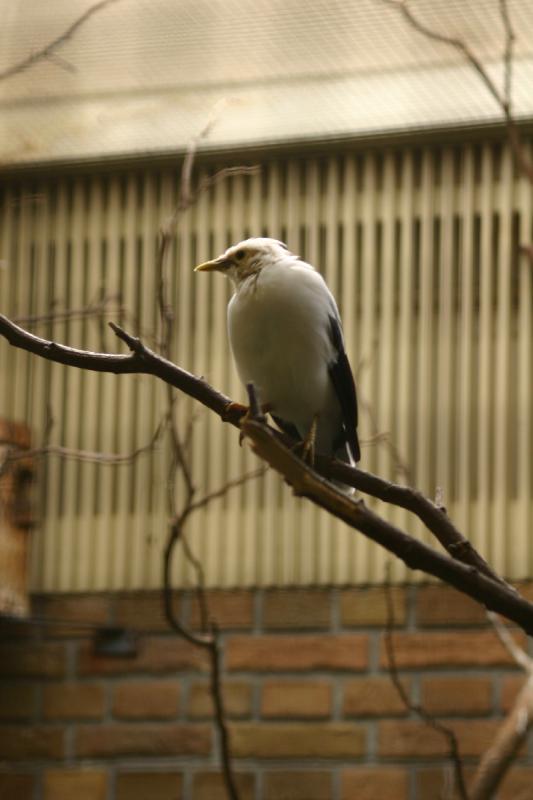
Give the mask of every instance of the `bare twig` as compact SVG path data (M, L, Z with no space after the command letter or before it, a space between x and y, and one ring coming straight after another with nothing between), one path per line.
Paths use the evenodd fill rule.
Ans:
M481 61L464 41L456 37L445 35L427 26L413 13L408 4L407 0L380 0L381 3L397 10L411 27L429 39L448 45L456 50L473 69L497 104L502 112L504 117L508 136L514 158L521 172L533 183L533 164L526 153L518 127L512 113L512 71L513 47L515 38L511 23L506 0L499 0L499 5L504 31L504 52L503 59L504 63L503 90L499 88Z
M32 326L38 324L86 319L92 317L114 314L124 315L127 312L121 304L119 295L104 295L94 302L90 303L86 306L75 309L53 310L45 314L29 316L21 316L14 318L15 322L20 325ZM113 301L117 305L110 305Z
M417 715L423 722L446 738L448 742L450 758L452 762L454 772L455 784L459 793L461 800L469 800L464 773L464 768L459 748L457 737L453 730L442 723L432 715L427 712L420 704L411 701L400 678L396 661L394 646L394 605L392 596L389 575L385 583L387 610L387 623L384 635L390 678L403 704L407 710Z
M533 661L523 649L517 644L508 628L502 623L497 614L489 611L487 617L491 623L497 636L502 644L516 664L527 673L533 673Z
M473 780L471 791L471 800L490 800L498 789L533 724L533 660L516 643L508 629L495 614L489 612L488 616L499 639L515 662L526 674L526 679L510 711L499 729L493 742L480 761Z
M211 492L196 500L196 490L188 458L188 453L192 428L192 419L184 436L180 435L176 421L174 388L168 381L166 385L167 423L171 448L171 462L169 468L167 500L171 521L165 549L163 567L163 594L166 617L172 627L193 644L207 648L210 660L210 683L215 713L214 718L219 735L222 772L228 796L234 800L239 800L232 766L222 689L221 657L222 649L217 625L210 615L206 592L203 566L191 548L184 530L189 517L232 489L263 473L264 468L226 483L216 491ZM167 296L167 262L179 218L198 198L200 194L227 177L250 172L248 167L234 167L222 170L195 187L193 183L193 167L198 146L209 134L221 111L221 105L217 104L204 128L190 143L182 167L178 201L169 218L159 231L155 268L158 307L161 321L161 351L166 360L171 361L175 317L173 307ZM175 617L172 602L171 564L174 551L179 542L186 558L196 573L195 591L200 615L200 636L184 628ZM182 477L185 487L179 510L176 502L175 486L178 475ZM145 352L139 342L137 352L141 355Z
M48 60L58 60L57 50L67 43L90 18L112 4L118 2L118 0L102 0L90 6L85 12L75 19L71 25L58 36L46 45L20 61L0 72L0 81L5 80L29 69L40 62ZM69 64L70 69L74 68ZM64 69L64 59L62 65Z

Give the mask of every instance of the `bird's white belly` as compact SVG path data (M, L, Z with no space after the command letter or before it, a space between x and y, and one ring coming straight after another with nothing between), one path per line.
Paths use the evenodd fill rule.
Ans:
M234 297L228 311L228 325L231 345L239 375L243 383L254 382L261 404L269 404L273 414L295 425L302 437L306 436L315 415L319 415L318 448L322 438L328 447L340 423L340 408L329 377L328 364L332 356L327 314L312 302L302 302L297 292L287 290L287 286L263 286L259 283Z

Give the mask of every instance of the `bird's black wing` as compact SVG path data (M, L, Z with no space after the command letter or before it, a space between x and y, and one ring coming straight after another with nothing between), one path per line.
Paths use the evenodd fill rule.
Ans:
M342 439L335 446L340 446L345 440L350 450L353 458L356 462L360 460L360 448L357 434L358 414L355 383L349 362L345 351L340 321L336 316L330 315L330 336L335 349L335 360L330 363L328 368L331 379L341 407L344 429Z

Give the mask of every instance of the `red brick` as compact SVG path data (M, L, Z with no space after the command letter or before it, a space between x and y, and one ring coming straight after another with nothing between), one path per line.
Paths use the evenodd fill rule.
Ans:
M507 712L511 709L520 691L524 685L527 679L525 675L523 674L505 676L502 680L501 685L501 707L502 711Z
M332 693L330 684L323 681L293 681L274 680L263 683L261 699L261 715L266 718L322 718L331 716Z
M395 687L389 677L362 677L354 680L346 681L344 689L344 701L343 712L345 716L399 716L407 714L407 710ZM409 697L411 691L410 680L402 677L402 683Z
M105 702L104 687L98 684L72 683L46 685L43 689L43 715L45 719L99 719L103 717L105 709Z
M66 667L66 650L63 644L55 643L37 644L18 643L14 644L0 644L0 678L9 677L60 678L64 676Z
M341 617L342 625L348 627L383 627L387 624L389 617L387 595L387 589L383 587L369 587L367 588L357 588L344 590L341 595ZM395 626L404 625L406 620L406 589L402 587L393 587L389 590L393 602L394 616Z
M231 726L231 751L235 758L349 758L361 756L366 752L366 731L361 727L346 723L308 723L302 724L236 723Z
M96 757L111 758L119 756L154 756L189 755L208 755L211 750L211 731L209 726L196 724L166 725L144 724L109 724L105 726L78 726L76 738L76 753L78 757Z
M403 721L383 721L378 724L379 756L386 757L422 759L427 758L445 757L450 751L447 737L420 721L405 720ZM498 720L441 720L448 728L455 732L458 740L459 749L462 757L481 755L492 742L499 725Z
M210 617L215 620L221 629L247 629L253 626L253 592L246 590L214 590L206 593L206 598ZM200 617L198 605L193 594L191 600L191 626L198 629L200 623Z
M228 796L222 775L220 773L200 772L194 775L193 780L193 800L227 800ZM248 773L234 773L235 784L238 792L239 800L253 800L255 787L255 779L253 775Z
M267 635L252 637L233 637L228 641L226 655L226 665L229 670L278 671L338 670L364 670L368 662L368 637L364 635L326 635L284 636Z
M139 641L139 648L137 656L133 658L115 658L95 655L90 644L83 644L80 649L79 660L79 675L103 675L135 673L145 672L154 674L187 670L201 670L207 668L207 656L205 650L194 646L177 637L165 637L148 637Z
M35 795L34 792L35 779L33 775L25 774L20 774L9 772L0 772L0 796L1 800L10 800L15 797L18 800L33 800Z
M64 751L64 729L49 726L15 727L1 726L0 731L0 759L11 760L31 760L41 758L47 758L58 759L63 757Z
M434 767L421 769L416 771L416 796L417 800L435 800L446 795L444 793L446 787L452 785L453 775L452 768L448 767Z
M109 595L103 594L70 594L44 595L41 599L41 614L52 620L60 620L70 623L63 625L54 625L47 628L47 637L92 637L94 631L87 628L86 624L106 625L110 620L110 602Z
M408 800L408 771L398 768L380 767L366 767L347 769L342 772L341 800L376 800L380 798L384 800Z
M416 594L416 617L418 624L422 627L442 626L447 627L458 625L487 625L486 609L469 597L453 588L440 585L432 585L419 587Z
M399 668L443 667L448 666L507 666L513 663L505 649L492 632L455 631L451 632L428 632L422 633L395 633L393 638L396 663ZM387 669L388 661L384 641L382 641L381 654L381 666Z
M104 770L86 769L54 769L45 771L43 778L43 794L44 800L91 800L107 800L107 774Z
M116 598L114 622L118 625L136 630L152 632L170 632L171 628L165 616L162 598L160 590L152 591L121 592ZM176 615L180 618L181 610L181 592L173 592L173 607Z
M331 592L327 590L292 589L288 590L275 590L267 591L264 596L263 615L263 627L274 629L326 629L330 628L331 612Z
M35 687L32 683L0 683L0 719L4 721L11 720L29 720L33 716L35 709Z
M234 681L223 681L223 700L226 714L231 718L241 718L251 716L252 690L250 683ZM188 715L193 718L211 718L213 714L213 704L209 685L206 681L192 684L189 693L189 702Z
M113 704L113 715L118 718L127 719L169 719L177 717L180 694L180 684L175 681L147 681L145 682L132 682L122 683L115 686Z
M512 765L501 786L498 796L498 800L532 800L533 796L533 768L519 767Z
M264 800L330 800L332 793L331 786L332 774L326 771L304 770L297 771L282 771L268 772L264 774Z
M447 716L456 714L469 715L482 715L490 712L492 697L492 683L489 677L449 677L430 677L422 679L421 690L421 705L429 713L441 716Z
M117 774L116 785L116 800L182 800L183 796L182 789L182 774L175 772L122 772Z

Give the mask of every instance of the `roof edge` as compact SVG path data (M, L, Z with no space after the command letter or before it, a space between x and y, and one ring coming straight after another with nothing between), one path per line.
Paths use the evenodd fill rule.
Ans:
M248 145L232 145L225 147L210 148L208 143L198 150L197 162L203 164L227 162L248 164L257 159L266 160L290 156L308 157L325 155L334 147L338 153L410 146L437 146L479 142L484 141L503 142L506 137L506 125L502 120L485 123L467 123L437 127L362 133ZM0 168L1 177L29 176L44 177L58 173L106 171L129 171L149 166L164 167L174 163L177 167L187 151L184 147L173 151L143 152L109 156L7 164ZM514 120L522 134L533 134L533 118Z

